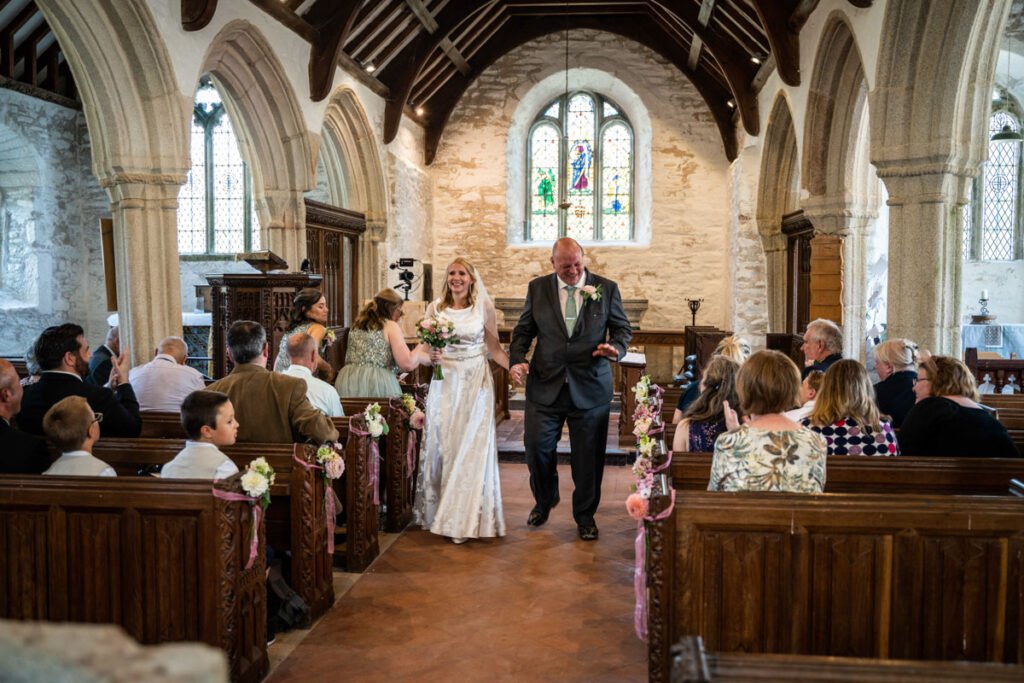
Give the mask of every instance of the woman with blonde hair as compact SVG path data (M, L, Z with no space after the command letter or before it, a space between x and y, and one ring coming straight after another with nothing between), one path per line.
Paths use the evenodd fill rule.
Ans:
M724 356L714 356L705 369L700 382L701 392L696 401L690 405L676 430L671 450L678 452L712 452L717 436L726 431L724 401L738 406L736 394L736 376L740 367L736 362Z
M505 536L505 528L498 466L495 410L495 390L488 358L508 369L508 355L498 342L495 307L477 270L466 259L458 257L448 266L441 296L427 307L426 316L444 315L454 323L455 342L438 351L431 351L431 360L442 365L444 379L432 381L426 403L426 418L413 515L413 522L435 534L449 537L457 545L471 538Z
M738 365L742 365L750 355L751 351L749 342L745 338L732 335L721 339L717 345L712 355L712 360L717 356L723 356L733 361ZM702 390L698 382L692 382L680 396L672 420L674 424L680 423L689 407L697 398Z
M883 342L875 348L875 369L881 381L873 385L878 407L881 412L891 416L893 428L900 428L905 417L916 401L914 393L914 380L916 379L917 345L910 340L897 338Z
M858 361L846 359L833 363L825 373L812 410L802 421L803 425L825 437L829 455L851 455L880 456L899 455L899 447L890 421L880 414L875 402L871 383L866 369Z
M824 489L826 474L826 443L822 436L785 417L782 413L797 404L800 388L800 371L791 359L778 351L761 351L751 356L741 367L737 376L737 393L744 416L742 426L738 421L736 411L725 402L726 423L730 430L719 436L715 444L711 475L708 491L771 491L820 493Z
M399 397L402 393L397 377L400 371L410 372L420 365L430 365L429 352L420 346L410 352L401 328L398 323L403 314L403 300L393 289L385 288L380 291L361 309L349 332L345 363L338 375L335 387L341 397Z
M956 358L941 356L928 356L926 351L919 365L914 389L918 400L905 419L899 435L903 455L1003 458L1021 456L1004 426L986 409L979 404L975 378L965 364Z

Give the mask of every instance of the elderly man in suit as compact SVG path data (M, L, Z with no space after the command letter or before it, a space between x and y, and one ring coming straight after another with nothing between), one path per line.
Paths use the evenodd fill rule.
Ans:
M120 355L119 336L119 329L117 325L109 329L104 342L93 353L89 360L86 381L91 384L102 386L106 385L109 380L114 361Z
M30 434L43 435L43 418L47 411L60 400L72 395L85 397L93 411L104 415L101 430L103 437L137 437L142 425L137 399L128 381L128 361L126 351L113 363L107 387L88 384L84 380L88 373L89 345L79 324L67 323L45 329L35 343L35 357L42 373L38 382L25 387L19 426Z
M555 273L531 281L522 314L514 330L510 349L511 377L521 384L527 375L524 443L535 505L526 522L532 527L545 524L551 508L558 504L557 446L564 423L568 420L571 449L571 468L574 485L573 513L581 540L597 540L598 532L594 517L600 500L612 391L611 359L624 357L632 335L617 284L584 269L584 250L574 239L562 238L554 244L551 261ZM525 357L534 338L538 342L528 365Z
M252 321L239 321L232 324L227 334L228 351L235 366L229 375L210 385L207 389L227 394L233 404L239 428L237 438L238 442L258 442L281 443L304 441L307 437L318 443L337 440L339 435L331 420L313 406L306 397L307 386L301 379L271 372L267 369L268 349L266 332L259 323Z
M842 359L843 337L841 328L831 320L821 318L808 322L801 348L805 357L805 366L802 370L802 378L806 378L812 371L826 372L831 365Z
M0 359L0 473L13 474L40 474L49 466L50 460L46 443L41 439L18 430L13 424L15 416L20 412L23 395L23 389L16 371L12 364L4 359Z

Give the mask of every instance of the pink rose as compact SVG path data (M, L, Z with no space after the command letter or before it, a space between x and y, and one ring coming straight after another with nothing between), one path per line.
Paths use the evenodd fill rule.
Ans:
M626 508L630 517L638 521L642 520L648 514L648 500L636 493L629 495L626 501Z
M595 287L590 285L585 285L580 288L581 292L589 296L593 296L596 291Z
M327 476L331 479L337 479L341 477L345 470L345 461L340 457L336 457L327 461L324 465Z
M422 410L416 409L410 417L410 424L412 428L417 429L422 429L424 425L425 421L425 416Z

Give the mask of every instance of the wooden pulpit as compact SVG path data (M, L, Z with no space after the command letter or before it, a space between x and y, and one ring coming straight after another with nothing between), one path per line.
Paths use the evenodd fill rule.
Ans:
M281 338L287 326L294 296L301 289L310 287L321 288L322 276L313 274L270 271L266 272L234 274L213 274L205 276L212 288L212 310L211 349L213 378L221 378L230 371L226 343L226 333L232 323L239 320L253 320L263 325L267 332L269 348L268 369L272 369L276 358ZM264 264L277 265L276 256L270 253L261 260L257 259L245 259L258 268Z

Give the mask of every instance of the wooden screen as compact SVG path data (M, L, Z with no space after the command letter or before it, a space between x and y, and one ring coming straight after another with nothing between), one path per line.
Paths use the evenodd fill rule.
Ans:
M791 334L802 334L810 320L811 240L813 236L813 226L801 210L783 217L782 232L787 235L787 331Z
M329 308L328 326L350 326L357 314L361 300L357 292L360 237L367 227L364 214L306 199L306 236L307 256L313 273L323 275L322 288Z

